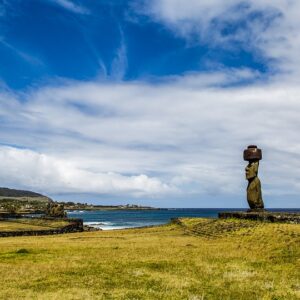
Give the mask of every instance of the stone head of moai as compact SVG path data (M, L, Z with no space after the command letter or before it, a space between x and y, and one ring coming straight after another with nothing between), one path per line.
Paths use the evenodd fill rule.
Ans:
M264 209L264 205L262 197L261 186L260 180L257 176L258 174L259 162L262 158L262 151L255 145L250 145L244 151L244 160L249 162L245 170L246 172L246 179L248 180L247 193L247 200L251 210L260 210Z

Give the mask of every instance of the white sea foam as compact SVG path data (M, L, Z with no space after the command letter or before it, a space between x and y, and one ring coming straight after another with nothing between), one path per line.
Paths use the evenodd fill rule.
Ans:
M100 222L84 222L84 225L92 226L93 225L106 225L104 223Z
M111 222L99 222L93 221L95 222L84 222L84 225L87 225L91 227L98 228L104 230L115 230L120 229L133 228L138 226L131 224L133 225L115 225L115 223Z
M119 229L119 227L124 227L122 226L114 226L114 223L110 222L101 222L93 221L95 222L90 221L92 222L84 222L84 225L87 225L91 227L98 228L103 229L101 230L106 230Z
M133 227L123 226L104 226L106 227L101 227L102 230L110 230L125 229L131 228Z

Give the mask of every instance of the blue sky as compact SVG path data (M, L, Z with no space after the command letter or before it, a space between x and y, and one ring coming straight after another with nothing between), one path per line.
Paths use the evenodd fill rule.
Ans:
M237 1L155 0L151 1L133 0L98 1L88 0L0 0L0 181L2 186L30 189L45 193L57 199L75 200L100 203L135 203L166 207L246 207L243 150L249 144L258 144L266 154L260 167L266 204L270 207L300 207L297 196L300 192L299 153L300 145L297 134L300 124L298 120L298 81L300 66L298 55L300 46L298 13L300 6L296 1Z
M129 1L76 1L32 0L24 1L14 0L5 5L5 15L2 19L1 26L2 31L1 48L1 75L4 82L11 88L16 90L25 89L30 86L47 82L55 78L65 78L79 80L154 80L158 77L180 75L190 72L213 71L217 68L244 67L266 73L269 68L268 61L263 54L256 51L239 41L233 41L225 47L221 44L209 45L206 40L200 41L198 34L188 40L175 34L163 24L157 22L150 17L138 12L137 2ZM230 36L238 30L245 28L247 23L256 20L267 23L271 17L251 13L247 13L244 20L236 20L235 22L216 26L223 26L220 33L224 36ZM74 2L73 6L63 5Z

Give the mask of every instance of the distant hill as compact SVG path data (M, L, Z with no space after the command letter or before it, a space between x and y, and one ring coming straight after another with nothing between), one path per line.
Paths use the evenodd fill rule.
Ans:
M45 211L48 203L53 201L51 198L35 192L22 190L12 189L2 187L0 190L0 212L28 212L28 213L40 211Z
M22 190L13 189L2 187L0 187L0 197L44 197L49 198L41 194L30 191Z

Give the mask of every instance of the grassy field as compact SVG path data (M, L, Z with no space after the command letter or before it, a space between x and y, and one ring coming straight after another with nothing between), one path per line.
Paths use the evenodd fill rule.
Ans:
M182 219L180 223L151 228L111 231L90 232L51 236L0 238L0 268L1 280L0 299L188 299L192 300L205 299L274 299L300 299L300 226L289 224L272 224L249 221L194 219Z
M17 219L2 221L0 221L0 231L4 232L9 231L21 231L40 230L44 230L60 228L69 225L69 223L65 221L61 220L54 220L36 219L20 218L22 219Z

